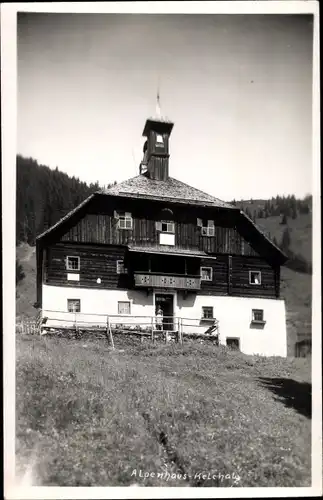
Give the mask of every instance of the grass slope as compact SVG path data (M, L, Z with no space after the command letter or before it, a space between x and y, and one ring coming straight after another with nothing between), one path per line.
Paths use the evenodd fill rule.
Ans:
M32 247L25 243L20 245L16 249L16 256L23 268L26 277L20 282L16 288L16 314L17 318L22 317L34 317L36 314L36 309L32 306L36 301L36 247Z
M264 358L247 356L222 348L194 344L161 346L143 345L122 350L118 349L111 351L106 342L97 340L77 341L39 337L17 338L17 472L34 485L53 486L105 486L137 484L141 486L309 486L311 461L310 437L310 365L307 359ZM149 473L149 477L139 477L140 471Z

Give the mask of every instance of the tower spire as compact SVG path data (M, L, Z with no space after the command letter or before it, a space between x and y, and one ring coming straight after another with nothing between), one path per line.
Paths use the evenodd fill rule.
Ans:
M158 118L161 118L161 113L160 100L159 85L158 83L157 91L157 95L156 110L156 114Z

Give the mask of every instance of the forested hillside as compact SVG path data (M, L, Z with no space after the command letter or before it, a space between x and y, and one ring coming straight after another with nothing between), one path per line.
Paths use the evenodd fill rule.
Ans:
M37 161L31 158L25 158L19 155L17 155L17 164L16 233L17 244L24 242L34 246L36 236L55 223L67 213L80 203L91 194L100 188L98 183L87 184L74 177L70 177L56 168L55 171L44 165L39 165Z
M273 242L282 249L289 258L286 266L296 271L308 274L312 273L312 197L309 195L302 199L298 199L293 195L285 197L277 196L269 200L257 200L233 201L232 203L242 209Z

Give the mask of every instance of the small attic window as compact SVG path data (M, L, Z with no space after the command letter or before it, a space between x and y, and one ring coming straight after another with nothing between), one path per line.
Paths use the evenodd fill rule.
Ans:
M66 269L70 271L79 271L80 269L80 257L76 256L67 256L66 259Z
M161 134L157 134L156 137L156 141L157 145L162 145L164 144L164 140L162 135Z
M259 271L249 271L249 284L256 285L261 285L261 272Z
M118 220L118 228L121 229L132 229L133 227L133 223L132 214L129 212L116 212L116 217Z

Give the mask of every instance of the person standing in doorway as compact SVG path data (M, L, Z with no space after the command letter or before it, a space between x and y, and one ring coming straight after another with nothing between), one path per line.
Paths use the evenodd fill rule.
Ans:
M156 326L157 330L162 330L163 318L163 312L160 306L158 306L156 314Z

